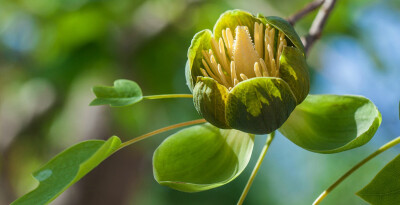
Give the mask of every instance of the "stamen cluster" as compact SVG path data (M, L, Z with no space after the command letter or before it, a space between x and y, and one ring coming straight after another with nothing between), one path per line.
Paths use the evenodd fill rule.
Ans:
M218 43L215 38L211 38L211 45L212 49L202 51L203 56L202 63L205 68L201 68L202 74L206 77L210 77L226 87L230 90L241 81L256 77L279 77L279 59L282 53L283 49L287 44L284 33L280 31L276 36L276 29L267 24L265 30L262 23L255 22L254 29L254 41L251 37L249 30L247 26L237 26L235 29L235 39L233 36L232 31L228 28L222 30L222 38L218 38ZM277 42L276 50L275 47L275 42Z

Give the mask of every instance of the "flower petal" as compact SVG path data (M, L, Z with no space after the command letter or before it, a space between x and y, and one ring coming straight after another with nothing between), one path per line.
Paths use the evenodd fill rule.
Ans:
M307 96L309 92L310 86L310 80L307 63L303 54L299 49L292 47L285 47L282 54L280 58L280 62L279 77L283 79L284 81L288 83L295 96L297 100L297 104L300 104Z
M333 153L340 152L358 147L365 144L373 137L381 122L381 116L375 105L369 100L360 96L321 95L309 95L302 104L298 105L289 118L279 130L285 136L290 140L299 146L310 151L321 153Z
M280 78L264 77L256 77L242 82L235 86L229 93L226 106L226 118L228 125L235 129L250 133L259 134L263 134L270 133L280 127L284 123L296 106L296 100L287 83Z
M153 157L153 170L154 176L158 183L185 192L197 192L206 190L221 186L235 179L244 169L247 165L250 159L254 143L254 135L231 129L219 129L209 124L203 124L184 129L169 137L155 150Z
M224 12L219 18L214 26L213 33L216 40L217 40L222 37L222 30L229 28L231 31L234 36L235 34L235 30L237 26L247 26L252 39L254 39L254 26L255 22L262 22L259 20L251 14L247 12L240 10L231 10Z
M267 23L273 26L284 33L290 40L293 44L293 45L299 49L304 53L304 47L300 38L291 24L285 20L281 18L276 16L272 16L264 17L264 16L260 14L259 13L257 17L263 21L265 23Z
M188 62L187 60L185 71L187 84L190 90L192 91L196 82L197 76L202 76L202 74L200 68L203 67L202 62L203 54L202 56L202 51L205 50L211 49L211 45L210 41L211 41L212 34L210 30L206 29L196 33L192 41L188 51Z
M227 124L225 118L225 107L228 91L226 87L217 83L214 79L207 77L199 77L197 82L193 91L193 98L195 107L197 110L207 121L216 126L223 129L230 128Z

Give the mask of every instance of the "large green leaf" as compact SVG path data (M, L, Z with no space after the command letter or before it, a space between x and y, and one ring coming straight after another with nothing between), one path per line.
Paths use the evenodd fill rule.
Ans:
M290 140L299 146L310 151L322 153L335 153L358 147L365 144L373 137L381 122L381 114L372 102L366 98L359 96L320 95L310 95L299 105L298 105L291 115L279 130L285 136Z
M400 204L400 155L399 155L386 165L375 177L368 185L358 192L356 194L366 201L374 205L395 205Z
M158 183L185 192L196 192L211 189L225 184L236 178L244 169L248 163L252 152L254 140L254 135L231 129L219 129L209 124L204 124L191 127L180 131L166 139L156 150L153 157L153 168L154 176Z
M65 150L52 159L40 169L32 175L40 182L39 186L32 191L26 194L12 203L14 205L20 205L24 204L29 205L34 205L48 204L68 188L97 166L104 160L111 155L114 151L118 149L121 143L120 138L114 136L106 141L102 140L91 140L79 143Z
M90 104L91 106L100 105L104 105L108 104L113 107L126 106L131 105L140 101L143 99L142 92L138 84L132 81L123 79L118 80L114 81L114 87L106 86L96 86L92 89L97 98L93 100Z

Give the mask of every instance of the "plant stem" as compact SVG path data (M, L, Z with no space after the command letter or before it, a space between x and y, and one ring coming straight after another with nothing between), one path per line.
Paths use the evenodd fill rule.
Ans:
M242 205L252 184L259 169L264 159L270 145L274 137L275 133L274 132L272 133L267 135L267 139L265 144L262 150L255 166L246 185L238 202L237 205Z
M305 16L319 7L323 4L324 0L314 0L296 13L291 16L287 19L289 23L291 23L293 25L299 20Z
M307 54L309 50L315 42L315 41L319 39L322 33L322 31L330 14L334 7L336 2L336 0L324 0L324 2L321 7L311 26L309 33L303 40L303 43L305 48L306 54Z
M186 126L203 123L207 121L204 119L197 119L199 120L195 120L181 123L165 127L148 133L132 139L121 144L118 150L119 150L127 146L142 140L157 134L168 131L174 129Z
M162 95L156 95L144 96L143 99L158 99L175 98L193 98L193 95L191 94L164 94Z
M344 180L355 171L367 162L375 157L381 153L396 145L400 143L400 136L389 142L384 145L367 157L361 161L353 167L343 175L334 183L323 192L321 194L314 202L313 205L317 205L336 187Z

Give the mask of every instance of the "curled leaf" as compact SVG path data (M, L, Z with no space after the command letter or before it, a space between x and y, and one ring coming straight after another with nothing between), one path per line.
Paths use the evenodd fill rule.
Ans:
M358 147L364 145L373 137L381 122L381 114L373 103L366 98L359 96L322 95L310 95L299 105L298 105L291 115L279 130L285 136L290 140L299 146L310 151L322 153L333 153L340 152Z
M167 138L156 150L153 157L153 170L154 176L158 183L184 192L197 192L206 190L221 186L235 179L244 169L248 163L252 152L254 140L254 135L231 129L220 129L209 124L203 124L184 129Z

